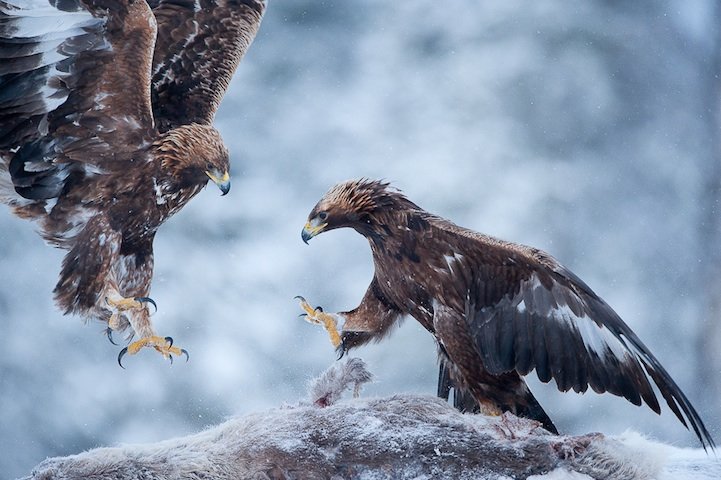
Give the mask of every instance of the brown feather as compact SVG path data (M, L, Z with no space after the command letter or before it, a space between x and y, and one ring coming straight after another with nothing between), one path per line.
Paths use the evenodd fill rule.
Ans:
M457 389L469 391L479 404L532 416L552 430L552 424L520 377L535 369L540 381L547 382L554 379L559 390L610 392L640 406L643 400L657 414L660 410L652 386L653 382L683 425L690 423L704 447L714 447L713 440L690 402L649 350L615 312L580 279L545 252L468 230L423 210L386 183L361 179L337 184L319 201L310 214L309 225L325 225L321 231L344 227L353 228L369 240L375 266L374 280L359 308L344 314L343 338L354 335L355 328L363 331L362 341L354 340L347 348L386 335L390 323L404 315L415 317L438 340L443 366L451 375L442 374L439 391L447 397L448 377Z
M160 131L165 131L183 124L195 123L210 124L233 75L239 63L255 37L265 9L265 0L162 0L152 9L158 21L158 41L154 52L152 90L155 117ZM224 52L220 56L215 52Z
M158 19L145 0L76 0L56 5L57 22L45 22L43 31L24 35L26 10L0 2L0 40L0 58L7 60L0 67L0 200L10 205L18 216L39 221L41 235L52 244L68 250L55 291L56 302L66 312L107 321L111 314L107 298L149 296L153 270L153 239L159 226L195 196L207 183L211 175L227 193L226 175L229 171L229 154L219 134L209 123L232 74L260 22L265 3L230 0L201 0L201 10L193 11L194 1L174 0L152 1ZM131 325L139 335L153 334L146 310L125 313L120 321L122 329ZM179 97L161 95L170 84L186 88ZM178 102L186 102L183 112L175 112ZM198 27L192 33L182 25ZM166 109L162 102L176 103Z

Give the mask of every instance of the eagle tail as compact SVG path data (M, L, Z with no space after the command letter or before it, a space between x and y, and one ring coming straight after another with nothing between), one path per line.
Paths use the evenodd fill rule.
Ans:
M445 361L441 360L439 371L437 396L445 400L449 400L451 390L453 390L453 406L462 413L479 413L480 409L476 400L472 394L468 390L457 387L451 378L450 371Z
M453 407L464 413L480 413L480 408L477 401L473 395L469 390L456 386L453 381L450 374L450 370L444 361L441 361L439 369L437 396L446 400L449 399L451 390L453 390ZM521 379L521 387L524 391L519 396L523 398L523 403L517 403L511 406L502 406L502 410L511 412L520 417L528 418L540 422L543 428L551 433L558 435L559 433L553 422Z
M480 413L480 408L477 402L473 396L469 391L464 389L458 388L454 389L453 402L454 407L461 412L466 413Z
M450 378L450 373L443 360L441 360L439 368L439 373L437 391L437 397L445 399L443 400L448 400L450 391L453 386L452 382Z

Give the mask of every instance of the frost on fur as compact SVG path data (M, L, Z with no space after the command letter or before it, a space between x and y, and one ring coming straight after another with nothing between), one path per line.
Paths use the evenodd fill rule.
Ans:
M180 479L201 480L260 479L424 479L451 478L460 480L511 479L554 480L661 480L680 479L708 480L721 478L721 463L698 450L683 450L654 443L632 433L613 438L598 433L578 436L556 436L541 428L537 422L506 414L496 417L460 413L439 398L407 394L388 397L339 401L341 394L352 386L356 390L372 378L361 359L351 359L344 363L336 363L311 384L311 404L303 402L291 407L273 409L233 419L202 432L153 444L99 448L72 456L47 459L36 467L25 480L64 480L86 478L97 480L161 480ZM318 408L319 403L333 408Z

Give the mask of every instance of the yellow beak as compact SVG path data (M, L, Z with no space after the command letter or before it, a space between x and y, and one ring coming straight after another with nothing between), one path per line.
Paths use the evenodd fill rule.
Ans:
M312 220L307 222L303 228L301 236L303 241L307 244L310 239L322 232L324 228L329 224L325 223L321 223L316 217Z
M219 177L210 171L205 171L206 175L218 186L222 193L222 195L226 195L229 191L231 186L229 173L227 171L223 173L223 175Z

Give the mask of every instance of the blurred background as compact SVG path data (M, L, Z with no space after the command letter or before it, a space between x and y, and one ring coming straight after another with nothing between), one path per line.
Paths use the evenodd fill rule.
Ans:
M422 207L472 229L545 249L585 280L636 331L689 396L717 441L721 441L721 262L719 125L720 11L714 0L567 1L485 1L409 2L296 0L292 2L271 1L258 37L237 72L215 121L233 155L233 190L226 198L210 187L158 231L152 296L157 302L156 329L190 351L191 360L170 365L153 351L126 358L124 371L115 362L119 350L104 338L102 325L60 315L51 300L63 252L45 246L30 224L0 210L0 473L6 478L22 475L47 456L74 454L91 447L154 441L195 432L228 418L305 399L307 382L336 360L323 330L301 321L295 294L332 312L356 307L373 275L368 243L353 231L334 231L303 245L299 233L312 206L334 182L363 176L388 179ZM630 428L677 446L699 446L665 406L662 417L610 395L562 393L535 380L531 388L561 431L575 435L595 430L614 435ZM387 395L400 392L435 393L437 369L434 341L414 320L408 319L387 341L351 352L365 359L378 379L363 395Z

